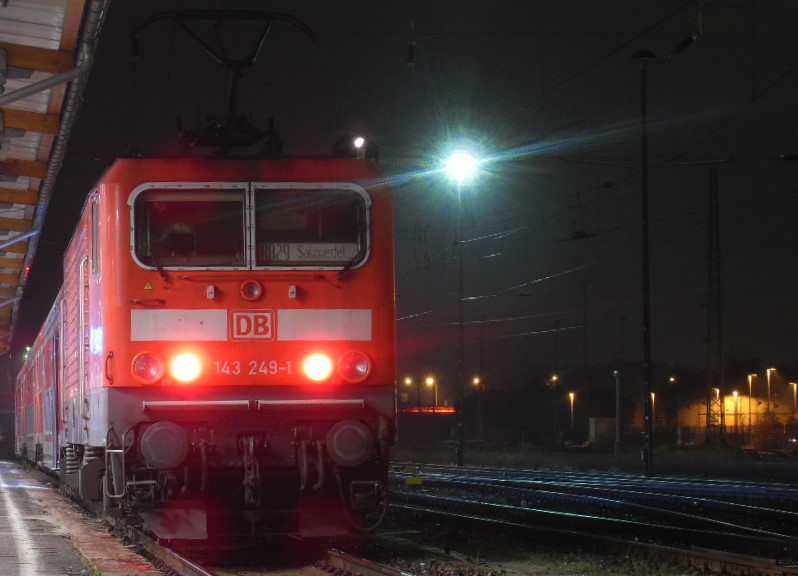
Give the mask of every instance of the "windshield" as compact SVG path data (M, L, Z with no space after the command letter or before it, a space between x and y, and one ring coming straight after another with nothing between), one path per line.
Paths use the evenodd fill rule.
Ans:
M262 267L297 268L351 268L359 264L368 252L367 239L368 197L364 192L344 184L293 184L259 184L251 191L244 185L225 184L218 188L184 188L179 184L172 188L147 188L133 197L134 230L133 247L136 257L141 264L155 268ZM252 206L253 213L248 212L247 206Z
M135 206L136 255L143 264L159 267L168 266L241 266L245 264L244 237L244 190L162 190L152 189L144 192L138 196Z

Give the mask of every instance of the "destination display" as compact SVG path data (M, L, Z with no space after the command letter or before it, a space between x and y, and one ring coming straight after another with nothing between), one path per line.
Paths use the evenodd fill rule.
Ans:
M358 254L359 248L357 243L284 243L262 243L258 245L258 260L274 264L287 263L306 263L345 264L354 259Z

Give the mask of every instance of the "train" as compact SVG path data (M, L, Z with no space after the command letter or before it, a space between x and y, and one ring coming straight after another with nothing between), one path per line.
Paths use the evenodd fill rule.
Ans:
M396 436L394 244L391 192L374 161L358 157L328 158L141 157L116 159L90 191L63 260L63 285L18 374L15 389L15 448L17 455L57 476L70 493L116 519L139 526L162 541L206 540L230 534L286 534L303 538L331 537L376 526L386 507L389 458Z

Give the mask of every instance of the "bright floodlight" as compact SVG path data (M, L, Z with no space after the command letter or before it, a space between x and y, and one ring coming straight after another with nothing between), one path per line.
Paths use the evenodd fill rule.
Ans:
M447 173L454 179L460 182L473 175L476 170L477 161L472 155L464 151L456 151L449 156L446 162L445 168Z

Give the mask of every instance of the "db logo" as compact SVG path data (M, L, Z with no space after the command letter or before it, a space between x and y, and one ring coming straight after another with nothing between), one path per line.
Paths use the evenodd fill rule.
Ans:
M253 311L232 311L230 318L230 329L233 340L272 340L274 331L273 328L273 312L270 310L257 310Z

